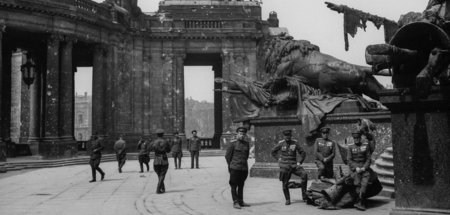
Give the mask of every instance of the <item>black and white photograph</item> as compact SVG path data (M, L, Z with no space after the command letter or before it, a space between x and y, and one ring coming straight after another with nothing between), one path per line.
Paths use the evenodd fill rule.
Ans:
M240 215L291 215L450 215L450 0L0 0L0 215Z

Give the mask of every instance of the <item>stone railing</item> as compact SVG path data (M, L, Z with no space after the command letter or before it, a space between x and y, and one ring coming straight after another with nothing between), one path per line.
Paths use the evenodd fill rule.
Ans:
M59 15L69 17L76 17L77 19L92 20L92 22L98 18L106 20L113 20L108 5L104 4L97 3L91 0L13 0L15 1L7 0L0 0L0 5L8 7L12 7L27 10L35 11L43 13L47 13L55 15Z
M211 138L201 138L200 140L201 144L201 148L211 148L213 144L213 139Z
M184 24L185 28L192 29L213 29L222 28L222 24L221 21L194 21L190 20L188 21L184 21Z

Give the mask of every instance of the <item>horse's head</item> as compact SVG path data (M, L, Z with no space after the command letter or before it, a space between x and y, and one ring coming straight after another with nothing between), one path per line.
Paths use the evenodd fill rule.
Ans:
M416 77L416 88L418 91L420 97L426 97L428 94L431 87L433 83L433 79L440 75L444 71L446 71L450 63L450 50L446 49L435 48L430 52L427 64Z

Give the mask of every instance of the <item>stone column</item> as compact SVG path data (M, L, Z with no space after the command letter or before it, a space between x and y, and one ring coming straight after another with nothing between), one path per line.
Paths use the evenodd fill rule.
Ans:
M172 78L174 66L174 55L167 53L162 54L163 61L162 72L163 72L162 76L163 80L162 87L162 99L163 105L162 103L163 112L162 110L163 115L162 118L163 122L162 123L163 127L166 131L166 133L173 131L174 119L174 112L173 107L174 109L173 98L173 82Z
M392 142L394 154L395 190L395 206L390 213L392 215L413 215L450 214L450 166L450 101L449 96L450 88L447 86L433 87L427 99L419 99L417 95L408 91L406 92L402 89L387 90L380 93L380 101L389 108L392 114Z
M213 144L212 148L220 148L221 146L221 139L223 131L223 126L222 111L223 113L222 107L223 109L222 103L223 105L222 96L223 96L222 92L218 91L214 91L214 129ZM222 76L222 63L214 65L213 64L214 78L221 78ZM214 83L214 89L222 89L222 84L220 83Z
M33 155L38 155L39 151L40 129L41 113L41 107L40 109L41 101L41 94L40 96L41 88L41 76L44 71L40 71L38 65L36 72L35 81L30 87L29 91L30 99L30 111L29 132L28 143L30 147L30 150ZM40 61L36 61L37 64Z
M3 57L2 53L3 49L2 43L3 39L3 25L0 25L0 162L5 162L6 160L6 144L3 139L4 137L4 133L3 128L4 130L3 115L3 99L4 101L3 94L3 70ZM0 168L0 172L1 170L5 168Z
M61 116L59 120L60 130L60 138L71 141L75 141L74 134L74 74L72 62L72 58L73 40L66 38L64 42L61 45L61 74L60 81L61 79L60 92L60 101L59 112Z
M60 67L59 60L60 56L59 54L60 42L61 40L59 36L55 35L50 35L47 40L47 66L45 80L46 80L45 87L45 115L44 130L45 128L44 136L46 141L54 141L58 139L59 135L59 106L60 78Z
M47 39L46 70L43 74L45 78L45 83L43 99L44 99L44 105L43 110L44 112L42 120L43 120L44 133L38 148L39 154L44 158L58 158L64 153L60 151L65 147L60 146L59 130L60 126L60 113L59 109L60 101L60 67L59 60L60 56L59 52L61 37L58 35L50 35Z
M97 134L101 136L105 136L103 109L105 94L104 90L105 86L105 82L104 59L104 47L101 45L97 45L94 49L93 58L93 73L92 96L92 133Z
M184 133L185 131L185 114L184 99L185 95L184 90L184 60L186 56L185 54L177 54L175 57L176 71L174 79L175 81L175 85L173 89L174 91L174 96L176 100L175 103L175 121L174 130L178 131L180 133Z
M227 133L227 132L231 133L235 132L233 128L233 124L231 119L230 102L230 95L227 93L223 93L222 96L222 123L223 127L222 133ZM233 59L233 53L229 52L227 53L222 53L222 78L226 79L230 79L231 77L232 69L234 65L233 64L232 57Z
M105 68L107 72L105 72L106 77L105 108L104 113L105 121L104 119L105 127L105 134L114 134L114 99L115 95L114 91L115 89L114 85L115 81L116 65L116 54L115 47L112 43L107 49L106 55Z

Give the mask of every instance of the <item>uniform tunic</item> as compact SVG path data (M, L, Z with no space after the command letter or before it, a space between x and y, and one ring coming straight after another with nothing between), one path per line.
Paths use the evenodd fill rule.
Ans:
M228 147L225 156L228 165L228 169L230 176L229 183L231 187L231 191L233 202L243 204L243 193L245 181L248 175L248 163L247 161L249 157L250 146L248 141L243 140L237 140L231 142Z
M150 153L150 147L151 147L148 141L140 140L138 144L137 148L139 151L138 155L138 159L140 163L148 163L150 160L149 151Z
M336 143L333 141L329 139L317 138L314 145L314 152L316 159L315 163L316 162L318 169L318 173L319 177L322 176L326 176L324 177L329 178L333 177L333 160L335 156L336 147ZM326 158L326 163L325 161Z
M118 162L119 166L119 169L121 169L125 163L126 159L126 142L122 139L120 139L116 141L114 145L114 149L116 153L116 158Z
M182 139L179 137L174 137L171 144L172 149L171 147L172 156L175 157L181 157L182 155Z
M284 183L288 182L290 178L292 173L300 176L304 182L307 180L307 175L305 170L301 167L296 165L298 163L302 164L306 156L306 152L302 148L299 143L295 140L285 141L287 140L281 140L272 150L271 154L273 158L277 159L278 152L280 152L279 166L280 168L280 175L279 179Z

